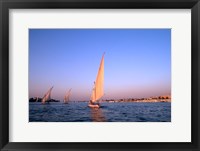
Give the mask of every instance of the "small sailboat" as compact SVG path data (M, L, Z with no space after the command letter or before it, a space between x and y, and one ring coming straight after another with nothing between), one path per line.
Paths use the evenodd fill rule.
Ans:
M52 86L47 92L42 99L41 103L42 101L42 104L44 104L50 100L51 100L51 92L53 88Z
M98 108L100 107L99 100L104 94L104 54L106 53L104 53L101 60L100 65L96 79L95 83L94 81L94 86L92 91L91 100L89 102L88 106L92 108Z
M70 89L66 94L64 98L64 104L67 104L69 102L69 98L71 94L71 90L73 89Z

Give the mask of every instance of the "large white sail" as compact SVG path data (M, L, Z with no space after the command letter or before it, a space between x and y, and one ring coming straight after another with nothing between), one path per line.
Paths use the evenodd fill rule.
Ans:
M42 99L42 104L45 104L45 102L50 100L51 98L51 92L53 88L52 86L44 96Z
M104 54L103 54L100 65L96 79L95 84L94 82L94 86L91 97L91 100L93 103L100 99L104 94Z
M71 95L71 88L66 94L64 98L64 103L68 103L70 95Z

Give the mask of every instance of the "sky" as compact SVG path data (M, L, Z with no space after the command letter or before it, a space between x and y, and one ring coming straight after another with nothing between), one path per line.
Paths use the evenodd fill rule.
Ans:
M78 101L89 100L92 92L93 84L96 78L101 59L104 52L105 52L104 61L104 95L102 99L138 98L165 95L171 95L171 29L29 29L29 98L34 97L43 97L46 92L54 85L51 95L51 98L60 100L64 100L65 92L72 88L70 100Z

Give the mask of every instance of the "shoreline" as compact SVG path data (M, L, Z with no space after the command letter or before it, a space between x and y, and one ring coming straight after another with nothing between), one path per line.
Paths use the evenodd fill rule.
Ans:
M134 103L137 102L135 103L139 102L137 103L143 102L148 103L163 102L171 102L171 99L152 99L150 100L144 99L140 100L122 100L124 101L118 100L104 101L99 101L102 102L115 103L119 103L128 102L126 103L132 102Z
M171 102L171 97L166 97L168 98L159 97L161 98L149 98L133 99L134 98L126 99L111 99L101 100L98 102L103 103L105 102L110 103L117 103L130 102L128 103L132 102L134 103L134 102L138 103L136 102L140 103L141 102L149 103L162 102ZM31 98L30 97L29 102L41 102L42 98ZM62 102L62 100L58 100L53 99L49 100L49 102ZM83 101L69 101L72 102L87 102L90 100L85 100Z

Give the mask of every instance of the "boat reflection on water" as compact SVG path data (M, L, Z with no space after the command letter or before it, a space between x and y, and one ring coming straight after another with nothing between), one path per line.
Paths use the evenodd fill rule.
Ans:
M91 108L90 112L91 114L91 118L93 122L106 122L106 120L101 109L99 108Z

